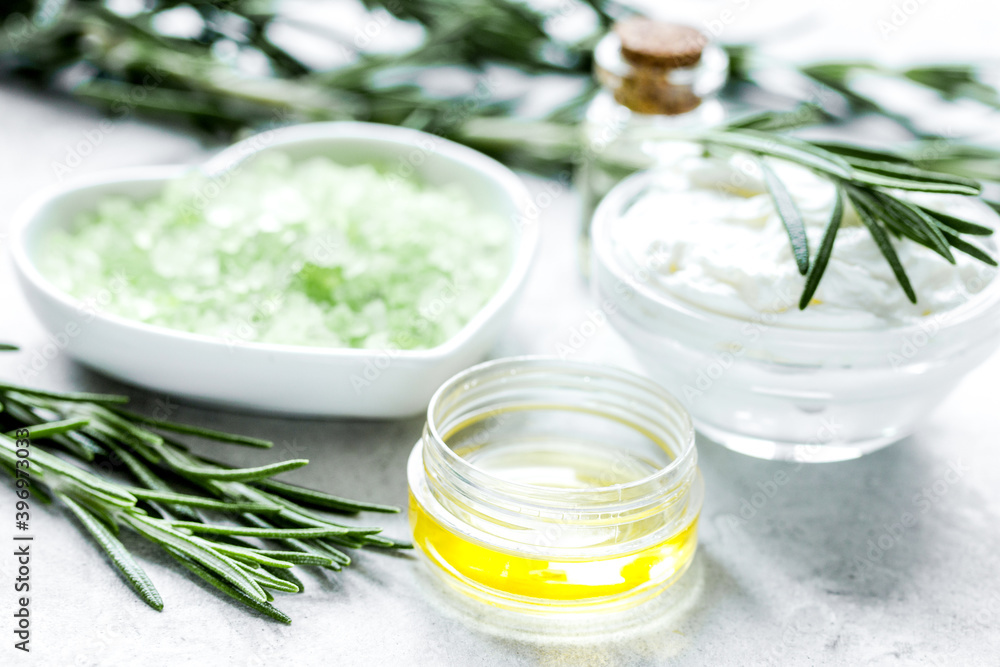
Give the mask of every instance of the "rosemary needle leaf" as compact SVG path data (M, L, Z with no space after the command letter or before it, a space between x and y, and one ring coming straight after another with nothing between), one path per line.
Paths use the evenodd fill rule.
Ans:
M305 587L302 581L289 569L284 569L272 568L268 566L264 566L264 569L276 578L285 580L287 582L296 586L299 593L304 592Z
M148 539L181 552L221 577L247 595L262 602L266 599L262 589L227 557L194 541L189 537L174 530L168 522L136 514L132 512L125 512L121 516L124 522Z
M140 461L127 450L111 440L108 444L112 453L125 464L131 474L142 484L148 488L156 490L169 491L169 488L157 477Z
M351 558L345 553L330 545L328 541L334 541L355 548L363 546L362 542L351 536L336 536L319 540L312 540L308 542L293 538L289 539L281 539L282 543L306 553L330 556L335 562L326 568L339 571L341 567L351 564ZM247 514L247 519L256 525L263 527L270 527L269 523L262 518Z
M89 419L70 419L51 422L25 427L31 438L46 438L81 428L89 423ZM12 438L14 432L12 431L6 434Z
M799 303L800 310L806 309L813 297L832 254L835 239L844 215L844 194L842 188L838 185L836 190L834 210L824 232L817 254L810 267Z
M907 159L904 157L889 151L855 145L829 141L812 141L811 144L829 152L849 159L852 158L877 162L906 163Z
M791 111L784 112L768 111L757 112L734 120L726 124L726 129L748 129L766 132L774 132L794 129L820 123L830 118L821 107L814 104L804 104Z
M96 518L103 522L106 527L116 536L120 533L120 529L116 521L113 513L106 507L102 505L100 501L89 494L80 494L77 498L78 502Z
M114 413L133 422L172 432L191 435L214 441L248 446L260 448L270 448L274 445L272 441L245 436L232 434L205 428L156 419L121 409L115 409Z
M800 273L804 275L809 271L809 255L808 242L803 222L798 208L790 194L781 181L769 166L762 160L758 160L768 188L770 192L776 209L787 231L793 254Z
M6 343L0 343L0 351L18 351L19 347L15 345Z
M948 242L941 231L936 221L921 210L917 206L906 201L900 200L888 195L883 195L894 202L909 215L912 222L919 228L923 229L931 241L932 248L952 264L956 263L955 257L951 252Z
M51 504L52 499L49 493L42 487L36 484L28 478L27 483L27 487L32 496L37 499L43 504L47 505ZM17 469L6 460L0 459L0 467L6 470L11 477L16 478L18 477Z
M948 243L933 219L914 206L893 196L883 192L873 191L872 196L881 206L883 216L887 221L893 219L902 228L911 228L917 232L919 238L914 240L935 251L954 265L956 261L950 250Z
M128 397L120 395L80 392L59 392L37 389L28 388L19 386L0 383L0 392L12 391L30 395L62 401L99 403L126 403L129 401Z
M955 183L933 182L893 176L861 169L855 169L853 173L853 180L869 185L888 188L915 191L967 195L977 195L982 191L978 184L972 186Z
M402 548L407 549L412 548L412 544L408 542L403 542L378 535L365 535L363 538L365 544L382 548Z
M934 171L930 171L904 164L851 157L846 157L848 161L854 168L888 177L911 181L922 186L918 189L925 190L928 185L944 184L958 186L968 191L981 192L981 186L975 180Z
M79 505L66 495L58 494L59 499L70 509L84 527L108 555L112 562L125 578L138 595L150 606L159 611L163 609L163 601L155 587L142 568L138 565L124 546L101 522L97 520L85 509Z
M281 519L297 525L312 528L345 528L350 533L356 535L367 535L379 533L382 529L375 527L346 526L328 520L323 516L318 514L311 510L300 507L285 499L264 492L260 492L266 500L282 506Z
M868 229L911 303L917 303L917 297L888 235L877 218L872 208L873 204L864 191L852 187L849 191L849 197L862 222Z
M349 535L341 535L339 536L330 536L326 538L328 541L345 547L357 549L363 548L365 544L364 540L357 536Z
M405 540L400 540L390 537L382 535L378 535L379 542L378 546L385 548L412 549L414 548L413 543ZM376 536L371 536L367 539L371 539Z
M244 568L246 574L256 581L262 588L294 593L300 592L298 586L271 574L262 568L258 567L251 567L240 563L239 565Z
M258 562L242 554L235 554L225 550L217 549L220 553L224 553L228 557L237 565L241 567L245 572L261 566Z
M142 485L148 490L173 493L172 489L162 480L158 477L147 467L127 450L111 440L108 444L109 448L128 469L137 482ZM200 520L198 514L187 506L178 504L167 506L170 512L179 517L191 520ZM146 502L155 502L150 500Z
M168 548L168 552L184 567L210 585L231 598L257 611L285 624L291 624L291 618L267 602L248 596L197 563L180 553Z
M147 443L128 432L109 425L98 419L89 424L83 431L103 444L108 445L109 442L116 441L120 442L151 463L159 463L160 457Z
M320 557L327 555L334 561L329 565L322 566L339 571L341 567L350 565L351 559L347 554L329 545L322 541L318 540L307 543L296 539L281 540L283 543L300 551L304 554L313 555Z
M321 508L353 513L360 511L369 511L387 513L399 513L399 507L350 500L303 487L271 479L255 480L254 485L268 490L275 494L290 500L295 500L310 505Z
M223 544L205 541L207 546L209 546L228 556L247 564L256 567L263 565L267 565L272 567L285 569L293 567L293 563L277 559L262 555L260 551L254 548L249 549L227 544Z
M352 533L351 529L338 527L290 529L272 528L259 528L239 526L228 526L195 522L178 521L171 524L176 528L184 528L197 533L209 533L223 535L247 536L274 539L288 538L309 539L336 536Z
M263 587L284 592L293 593L300 593L304 591L296 584L280 577L271 574L266 570L262 568L254 574L253 578Z
M292 593L299 593L303 591L295 584L288 581L272 575L262 569L255 572L251 577L260 584L263 588Z
M3 401L6 411L17 420L27 425L34 425L41 421L34 413L29 406L21 402L20 398L31 399L28 397L24 397L20 394L8 394L3 397Z
M52 440L60 444L70 452L82 459L89 462L94 460L97 455L107 455L108 452L97 442L86 434L81 431L68 431L65 433L52 436Z
M904 237L908 238L918 244L926 246L928 245L927 237L914 228L900 221L896 218L887 215L884 219L885 226L898 235Z
M955 217L927 207L919 206L922 211L944 225L956 232L972 235L985 236L991 235L995 232L992 228Z
M297 459L251 468L222 468L214 466L206 466L192 463L193 459L169 447L164 447L159 450L171 465L183 474L197 479L214 480L234 482L245 482L268 477L299 468L308 464L308 460L302 459Z
M256 553L265 556L286 562L292 564L327 566L332 563L332 558L313 554L293 551L256 550Z
M997 260L979 247L962 239L954 232L948 229L941 229L942 233L948 241L954 248L971 256L991 266L995 267L999 266Z
M317 541L310 544L315 544L319 550L329 554L334 561L334 564L337 568L349 566L351 564L352 560L349 555L334 546L323 541Z
M725 146L760 155L766 155L794 162L840 178L850 178L852 174L851 166L841 157L828 152L812 144L786 136L751 130L741 130L732 132L716 131L703 131L692 136L694 140Z
M41 450L36 449L32 454L32 467L42 479L47 479L47 473L52 473L64 477L66 482L74 484L89 493L98 497L105 502L121 508L134 506L136 499L117 485L107 482L87 471L77 467ZM0 435L0 457L5 459L12 464L16 459L14 442L5 436Z
M155 447L163 444L163 438L155 433L134 424L111 411L100 406L95 406L90 410L100 420L118 431L128 433L132 438L136 439L149 446Z
M228 502L197 496L176 493L168 491L129 487L128 491L138 499L161 502L213 510L233 512L276 513L281 511L280 507L271 504L252 502Z

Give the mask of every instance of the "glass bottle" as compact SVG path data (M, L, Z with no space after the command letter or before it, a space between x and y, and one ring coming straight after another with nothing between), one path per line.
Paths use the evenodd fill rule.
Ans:
M602 87L588 108L583 123L584 142L576 179L582 198L580 265L583 275L589 275L591 217L601 199L616 184L634 172L652 167L657 161L655 143L649 137L657 130L707 127L720 123L726 114L716 95L726 81L729 61L725 51L694 28L637 17L619 22L596 46L594 56L594 75Z

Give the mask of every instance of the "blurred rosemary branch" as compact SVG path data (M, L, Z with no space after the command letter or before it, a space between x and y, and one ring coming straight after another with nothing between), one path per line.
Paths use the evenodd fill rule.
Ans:
M531 8L516 0L364 0L368 9L383 11L371 25L377 30L392 17L419 26L425 35L420 45L399 54L370 53L357 47L358 37L291 22L256 0L181 3L173 0L151 2L143 12L127 17L115 13L98 0L67 0L61 3L21 2L0 9L0 70L58 89L119 116L132 111L189 122L225 141L240 129L315 120L355 119L413 127L484 149L517 164L540 168L552 163L566 163L575 147L574 112L590 97L590 50L610 19L600 9L598 30L570 44L553 38L546 26L556 15ZM489 74L493 67L526 77L568 76L581 86L580 96L557 109L552 119L539 117L545 128L534 137L506 129L520 99L502 93ZM289 27L317 31L323 40L322 55L347 56L347 63L331 69L313 69L271 39L276 30ZM197 12L201 29L189 37L170 36L156 30L165 14L180 10ZM467 84L452 94L433 93L424 82L431 71ZM241 65L250 59L265 66L252 72Z
M961 63L931 64L908 68L894 68L870 61L836 61L797 65L767 60L752 43L726 46L730 57L730 93L746 94L747 89L755 89L771 96L790 99L795 103L821 107L830 121L848 121L859 116L870 114L889 119L914 137L915 141L894 148L919 168L974 179L1000 181L1000 150L972 143L968 137L946 136L923 127L914 116L905 110L887 109L857 84L866 76L875 76L924 88L937 94L946 102L972 101L1000 111L1000 92L984 80L980 66ZM777 69L787 76L776 78L782 83L774 83L775 77L768 77Z
M146 0L134 14L117 14L103 0L15 0L0 7L0 71L58 89L118 116L134 112L190 123L225 142L244 129L314 120L356 119L414 127L478 148L516 166L545 171L568 168L579 154L578 121L594 90L590 75L592 47L614 19L630 12L615 0L578 0L576 4L550 3L545 10L520 0L362 0L371 15L364 31L330 30L318 22L279 13L271 3L254 0L200 1ZM751 87L801 102L821 103L828 120L843 121L869 112L890 118L911 132L918 141L899 149L920 168L1000 181L1000 151L928 132L905 114L884 108L853 85L860 75L876 73L927 87L949 100L974 100L1000 109L1000 98L972 64L930 65L896 71L870 62L827 62L802 66L768 61L754 44L727 45L732 64L730 94L739 104ZM524 116L522 96L495 82L496 71L536 84L556 77L570 81L578 92L549 110ZM400 21L424 35L418 45L395 54L363 49L369 27L378 34L391 21ZM342 61L340 65L314 68L289 49L279 33L289 29L318 40L315 51ZM569 40L557 36L556 25L572 11L592 14L592 30ZM777 89L760 73L777 68L793 72L810 85ZM196 25L182 36L161 29L165 19L185 11ZM434 77L462 84L446 94L426 84ZM830 96L840 101L844 111L831 111Z

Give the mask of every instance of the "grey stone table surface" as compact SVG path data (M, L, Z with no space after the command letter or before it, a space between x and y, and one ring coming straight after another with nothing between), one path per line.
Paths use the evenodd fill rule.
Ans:
M0 559L1 665L259 665L277 663L304 665L742 665L747 664L1000 665L1000 409L1000 356L995 356L966 378L914 437L860 460L840 464L799 465L758 461L699 440L700 459L707 486L699 551L688 584L693 594L682 611L643 631L588 643L533 639L488 628L488 614L475 618L454 611L422 583L421 562L413 557L363 553L351 569L332 577L306 575L307 592L278 601L295 621L288 628L237 608L193 581L154 548L126 535L166 602L163 612L155 613L135 598L97 550L58 506L35 510L31 606L34 632L30 656L13 651L10 631L15 563L6 546ZM406 504L405 460L422 427L422 419L382 422L277 419L189 406L165 396L119 385L59 355L31 380L39 386L127 392L142 411L167 405L178 420L271 438L277 447L267 452L220 445L211 453L235 464L304 457L312 463L289 477L324 490L385 503ZM124 118L102 127L99 115L65 101L6 84L0 92L0 241L15 207L34 190L60 179L109 167L198 161L206 150L184 134ZM605 325L586 338L576 336L593 305L574 265L577 202L573 193L539 180L527 179L543 209L541 249L522 302L494 356L572 350L573 357L633 366L625 344ZM11 379L49 339L26 305L4 254L0 262L0 339L22 344L22 353L0 356L0 379ZM10 545L14 494L6 482L0 492L0 540ZM407 536L405 514L385 519L389 535ZM915 526L899 527L905 513L916 516ZM772 483L779 471L789 480L779 488Z

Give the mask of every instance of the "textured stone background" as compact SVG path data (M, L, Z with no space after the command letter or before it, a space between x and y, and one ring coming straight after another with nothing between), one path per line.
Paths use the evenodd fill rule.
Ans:
M856 665L993 665L1000 654L1000 483L998 388L1000 356L995 356L967 378L915 437L856 462L801 467L753 460L703 441L698 444L708 491L696 564L684 586L691 596L682 610L635 634L586 643L532 640L487 628L489 618L473 618L449 608L421 576L421 563L410 557L361 554L355 567L332 577L305 575L307 593L277 600L295 622L288 628L235 608L182 573L158 551L126 534L167 603L159 615L138 601L60 508L34 512L33 651L27 658L10 648L9 614L15 598L6 582L0 600L0 665L266 664L637 665L851 664ZM212 453L235 464L304 456L313 463L290 477L344 495L400 504L406 499L404 462L421 429L421 420L385 423L280 420L178 405L176 419L272 438L279 444L269 453L223 446ZM11 212L30 192L57 180L52 164L97 127L101 116L68 102L6 83L0 91L0 243ZM496 356L529 352L552 354L586 318L591 302L574 269L576 199L564 192L544 211L542 247L527 294ZM925 1L896 37L898 50L882 42L875 22L901 2L831 3L823 10L852 54L867 42L871 52L996 55L995 34L1000 14L991 3ZM106 133L74 173L85 173L109 167L198 161L206 150L184 134L125 118ZM46 343L46 334L29 313L3 254L0 258L0 340L15 340L30 352ZM128 391L139 407L151 410L165 397L126 388L58 357L36 381L48 387ZM628 351L613 332L603 328L579 352L577 357L630 366ZM790 478L749 520L738 519L740 508L781 470ZM881 553L869 549L908 511L919 518ZM11 515L14 497L6 483L0 493L0 521ZM0 378L15 378L19 357L0 357ZM404 516L385 521L391 535L406 536ZM12 558L1 556L0 583L13 580ZM938 483L933 502L918 506L914 497ZM748 5L756 17L780 3L762 1ZM536 194L546 183L528 179ZM714 9L746 3L713 2Z

